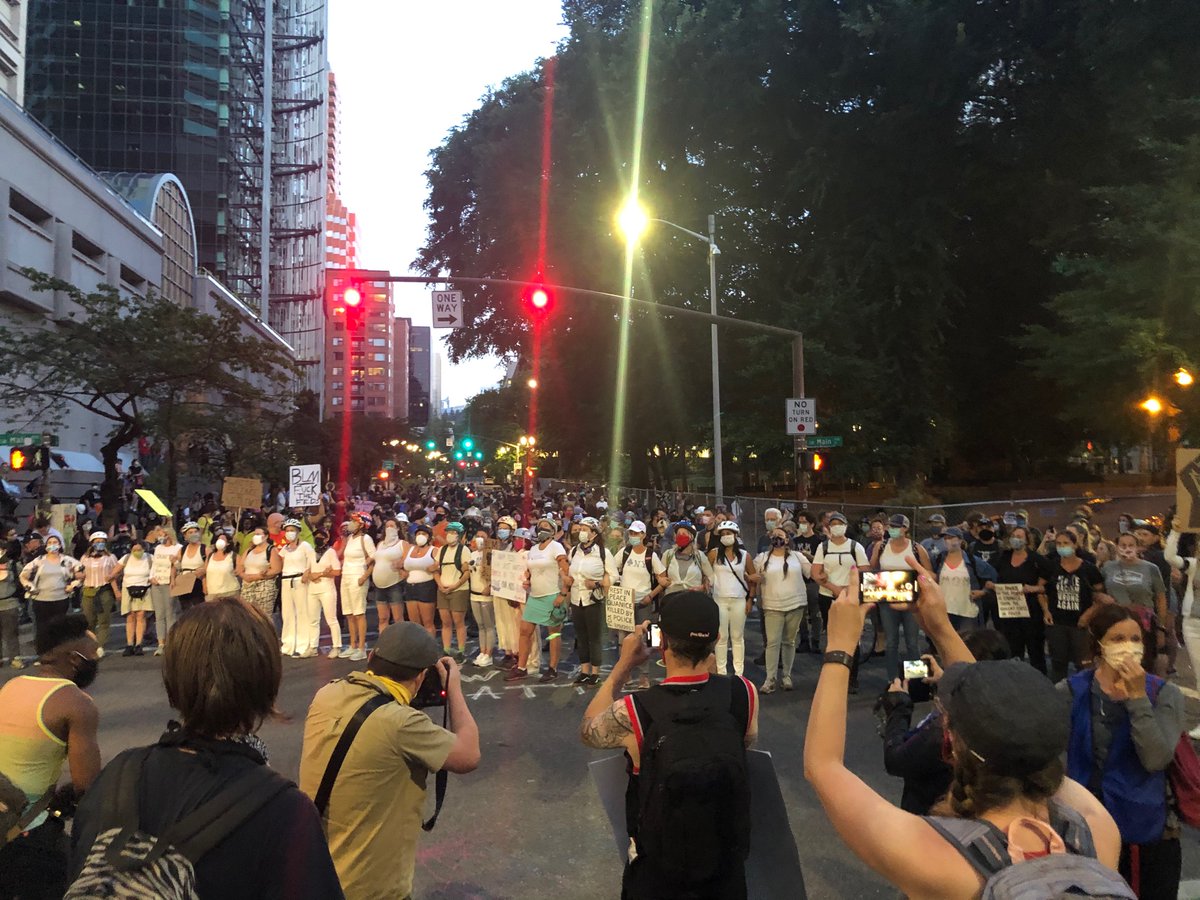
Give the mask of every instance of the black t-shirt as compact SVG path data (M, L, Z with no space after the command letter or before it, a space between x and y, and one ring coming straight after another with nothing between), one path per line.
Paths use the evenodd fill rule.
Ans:
M1083 613L1089 609L1093 601L1093 585L1103 585L1103 577L1094 565L1085 561L1073 572L1067 572L1062 565L1062 559L1051 559L1046 576L1047 580L1046 593L1050 611L1055 624L1075 626Z
M297 787L291 787L276 795L195 865L198 896L215 900L319 900L344 897L314 804ZM156 835L212 798L248 768L260 764L246 747L223 752L200 751L193 753L173 747L156 747L143 766L139 787L139 823L142 829ZM104 822L100 807L107 779L117 777L119 754L102 772L80 803L74 819L71 860L71 879L78 875ZM142 753L141 748L126 752Z
M817 549L823 544L826 539L824 536L814 533L807 536L802 536L798 535L794 540L794 544L796 549L808 555L810 559L815 556Z
M1018 566L1013 566L1012 559L1014 551L1010 549L1002 552L992 563L997 572L996 584L1011 584L1034 585L1038 583L1039 578L1046 577L1047 564L1045 559L1033 551L1027 551L1024 561ZM1026 600L1031 616L1041 620L1041 607L1035 595L1026 594Z
M971 553L979 557L990 564L995 567L999 557L1005 548L1001 542L996 539L989 543L985 543L981 541L975 541L970 546Z

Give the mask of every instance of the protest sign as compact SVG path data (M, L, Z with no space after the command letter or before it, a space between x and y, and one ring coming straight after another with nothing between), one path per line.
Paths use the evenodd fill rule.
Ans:
M636 627L634 607L634 592L632 588L617 586L608 588L606 604L606 623L608 628L631 633Z
M261 480L251 478L227 477L223 481L222 504L226 509L256 509L261 507L263 502L263 492Z
M321 467L319 463L309 465L292 465L289 469L289 505L294 508L300 508L319 505L321 497Z
M1176 515L1179 525L1179 531L1187 533L1200 533L1200 449L1181 449L1176 450L1177 494Z
M1000 618L1030 618L1029 609L1023 589L1023 585L1017 584L995 584L998 607L998 614Z
M511 551L493 550L491 557L491 592L493 597L524 603L527 598L523 587L525 564L521 554Z

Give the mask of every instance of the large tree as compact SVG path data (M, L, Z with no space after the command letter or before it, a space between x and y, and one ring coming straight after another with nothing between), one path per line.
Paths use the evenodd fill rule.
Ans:
M290 405L288 387L296 368L286 353L275 345L243 333L236 312L222 307L215 316L179 306L159 294L124 295L108 285L87 293L62 280L31 270L24 270L35 290L65 293L67 314L57 319L32 315L0 326L0 403L50 428L74 409L83 409L112 425L100 450L106 474L101 489L106 508L114 515L121 488L117 468L119 451L157 428L170 431L163 436L176 439L189 432L201 432L244 409L273 404Z

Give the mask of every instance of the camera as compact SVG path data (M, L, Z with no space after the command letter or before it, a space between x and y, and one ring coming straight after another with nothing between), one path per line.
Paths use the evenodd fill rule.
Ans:
M425 676L417 692L412 699L410 706L415 709L422 709L446 705L447 700L446 690L443 684L441 668L439 662L427 667Z

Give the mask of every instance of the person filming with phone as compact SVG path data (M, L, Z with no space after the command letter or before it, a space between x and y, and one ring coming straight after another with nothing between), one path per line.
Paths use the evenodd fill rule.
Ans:
M329 847L345 896L408 898L411 894L428 775L432 772L470 773L480 762L479 732L463 695L458 667L440 648L436 639L417 623L403 622L391 625L379 635L364 672L354 672L323 687L315 696L306 718L300 772L300 788L313 799L324 820ZM417 705L447 704L447 729L439 726ZM434 685L425 682L440 677L441 691Z

